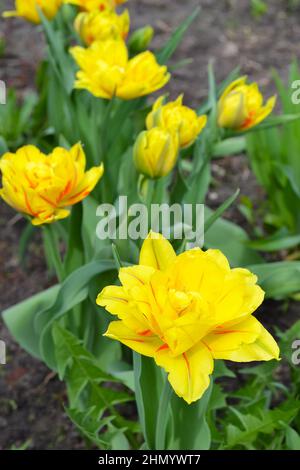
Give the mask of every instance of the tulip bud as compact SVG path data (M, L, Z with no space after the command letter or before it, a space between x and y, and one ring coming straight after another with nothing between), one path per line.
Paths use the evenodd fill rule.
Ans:
M144 27L139 29L134 32L131 36L128 43L130 51L134 53L138 53L146 50L150 44L153 38L154 32L153 28L150 26L146 26Z
M134 156L134 160L137 170L150 178L155 179L165 176L170 173L176 164L179 152L178 134L172 134L166 130L161 128L156 127L150 130L141 132L138 137L135 143L133 152Z
M259 90L257 83L249 85L246 83L247 77L241 77L229 85L224 92L221 97L218 104L218 125L222 128L226 128L239 131L246 130L262 122L272 111L276 102L276 96L271 97L263 106L263 97Z

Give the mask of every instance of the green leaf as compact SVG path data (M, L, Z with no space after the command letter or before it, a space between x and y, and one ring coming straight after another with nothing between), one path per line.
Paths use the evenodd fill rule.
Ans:
M226 200L206 221L205 220L204 229L205 234L210 228L223 214L232 204L236 199L241 191L238 188L235 193Z
M60 288L60 285L56 285L40 293L33 296L14 306L7 309L3 312L3 318L6 325L12 335L21 346L25 350L35 357L41 359L41 356L39 346L39 335L36 333L34 324L37 314L50 306L54 304L56 298Z
M234 137L226 139L220 142L216 143L213 149L213 157L216 158L222 158L228 156L234 155L238 155L246 151L246 140L244 136L240 136L238 137Z
M259 240L251 241L246 245L258 251L271 252L285 250L292 248L300 244L300 235L294 235L294 236L272 237Z
M213 387L212 382L209 388L205 393L198 401L189 405L181 398L174 394L173 394L171 402L173 421L173 435L168 448L174 450L209 450L211 442L210 430L206 420L206 413Z
M292 295L300 291L300 262L286 261L288 262L279 262L254 265L249 265L248 268L251 272L255 273L258 277L259 284L266 293L266 296L270 298L281 299Z
M0 157L5 153L9 151L8 146L5 140L1 135L0 138Z
M99 432L104 426L108 426L106 445L111 448L119 447L128 449L128 440L123 436L126 429L124 425L125 421L119 415L114 406L133 400L132 397L126 392L115 390L107 385L107 382L116 382L114 377L104 372L98 365L95 357L85 349L80 341L72 334L57 323L53 324L53 336L55 347L56 360L60 377L66 381L70 403L69 415L85 435L98 445L105 445L105 434L99 438Z
M82 225L83 212L82 203L79 203L73 206L71 216L69 220L69 231L68 238L67 251L66 256L64 260L65 273L69 274L84 264L84 244L81 231L79 229Z
M55 369L55 362L54 349L51 331L52 326L54 322L62 317L74 307L82 302L87 298L89 291L89 285L92 279L96 276L115 269L114 261L110 260L97 260L86 265L73 272L62 284L57 296L56 302L49 309L39 312L36 319L35 324L36 331L40 331L40 350L43 358L50 368Z
M225 90L233 81L237 79L240 74L240 67L236 67L226 78L217 88L217 96L220 97L221 95ZM211 110L211 104L209 100L207 99L197 110L197 114L199 115L204 114L208 114Z
M205 237L205 247L210 248L216 248L221 250L229 259L231 264L236 267L247 266L254 263L261 263L263 260L257 252L247 247L246 244L249 240L249 239L245 231L237 225L229 221L222 218L219 218L210 228ZM209 219L213 213L207 206L205 209L205 220Z
M277 116L272 116L267 119L256 127L249 129L248 133L251 132L259 131L263 129L268 129L274 127L276 127L280 125L290 123L295 121L300 120L300 113L296 114L285 114Z
M212 392L209 403L209 410L212 411L221 409L226 407L227 405L226 399L227 395L228 394L224 393L220 384L214 384L212 391Z
M260 433L265 434L271 434L277 429L284 427L285 423L289 423L296 415L299 409L295 405L295 408L290 410L284 411L279 408L267 411L263 410L261 416L245 415L232 408L232 411L238 416L241 426L241 427L229 424L227 428L227 442L225 448L235 448L239 446L250 448L249 446L254 443Z
M79 410L76 408L73 409L69 407L70 408L66 408L66 413L71 421L73 422L80 432L92 442L100 448L104 449L108 449L109 447L104 434L100 434L103 429L113 420L113 417L111 416L101 419L95 419L93 415L95 411L95 407L93 407L84 411Z
M293 450L300 450L300 436L298 432L289 426L288 426L286 430L286 444L288 449Z
M155 363L153 359L134 353L133 357L134 361L135 387L136 400L141 427L145 438L148 449L155 449L156 443L156 417L159 406L161 390L163 389L164 382L162 373Z
M73 89L74 81L74 71L75 67L73 63L70 55L65 51L64 44L64 39L63 35L61 31L56 31L53 27L53 23L46 18L41 9L39 9L39 14L44 31L49 45L52 63L57 74L57 78L62 84L67 94L71 94Z
M227 367L224 361L219 360L215 362L214 372L213 375L214 379L227 377L230 378L235 378L236 376L234 372Z
M23 230L21 235L19 239L18 248L18 256L20 260L20 263L23 264L25 259L26 253L26 251L35 231L35 228L29 220Z

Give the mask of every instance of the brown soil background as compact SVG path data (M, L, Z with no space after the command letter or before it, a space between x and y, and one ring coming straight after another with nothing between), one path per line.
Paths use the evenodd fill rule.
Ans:
M202 9L200 16L186 36L176 55L175 60L193 58L193 63L184 68L175 71L169 88L173 97L184 91L187 104L198 106L207 94L207 67L209 60L213 60L218 79L222 79L239 64L243 73L258 81L268 95L273 92L271 69L276 68L284 78L287 74L288 66L293 59L299 56L300 30L300 9L289 13L286 0L270 0L268 13L257 21L250 15L250 0L142 0L129 0L128 5L131 13L133 28L147 24L153 25L156 33L154 47L162 44L173 28L199 5ZM8 364L0 367L0 450L21 446L26 442L26 447L32 449L72 449L85 448L85 444L63 412L64 387L45 367L18 347L4 326L0 323L0 338L6 341L8 350ZM47 287L53 280L49 279L46 273L41 247L37 239L30 247L30 257L25 269L18 264L17 247L23 223L16 221L15 214L0 200L0 306L1 310ZM21 20L13 19L0 22L0 35L4 37L6 43L5 56L0 58L0 78L10 86L18 89L22 93L33 86L36 67L43 55L43 41L37 27ZM234 157L213 165L216 183L208 198L208 203L214 206L222 201L239 186L244 194L255 198L258 205L264 196L251 175L244 157ZM299 315L298 304L290 305L288 311L283 312L282 306L274 303L267 303L262 314L265 322L287 328ZM241 224L246 223L235 208L229 215ZM13 7L13 1L1 0L0 12Z

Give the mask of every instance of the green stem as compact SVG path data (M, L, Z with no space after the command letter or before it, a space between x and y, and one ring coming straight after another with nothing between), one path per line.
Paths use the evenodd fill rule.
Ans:
M52 263L53 263L58 280L61 282L64 280L65 276L64 268L62 260L60 255L59 242L55 232L54 226L51 224L43 226L43 230L45 245Z
M166 431L168 422L169 410L170 400L172 392L172 389L168 381L167 376L166 378L163 390L160 401L159 406L157 417L156 428L156 450L165 450L166 442Z

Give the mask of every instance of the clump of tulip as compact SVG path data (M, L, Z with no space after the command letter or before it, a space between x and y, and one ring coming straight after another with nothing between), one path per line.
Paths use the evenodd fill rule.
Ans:
M176 165L180 150L191 146L195 141L204 128L207 122L207 116L197 116L196 112L190 108L182 104L183 100L182 94L175 101L164 104L165 100L164 96L157 99L153 106L152 110L148 115L146 121L147 130L140 133L135 143L133 152L135 165L138 171L149 178L154 179L160 178L169 174Z

